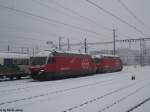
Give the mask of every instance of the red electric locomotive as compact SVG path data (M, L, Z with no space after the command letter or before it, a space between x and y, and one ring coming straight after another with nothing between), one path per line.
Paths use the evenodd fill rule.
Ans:
M93 56L93 58L95 61L96 66L97 68L96 72L98 73L113 72L121 71L123 69L123 65L121 60L120 57L112 55L96 55L98 56Z
M91 57L91 55L85 54L72 53L62 52L55 52L57 51L52 52L48 51L43 51L45 52L41 52L38 56L33 57L32 56L30 60L31 64L30 71L31 69L31 77L36 80L50 80L55 78L68 77L82 76L84 75L97 73L114 72L121 71L123 67L121 59L117 56L111 55L103 55L95 56Z
M31 57L30 62L31 60L31 68L30 66L31 73L31 77L36 80L50 80L59 77L74 77L80 75L92 74L96 72L96 65L94 61L90 55L86 54L69 53L63 52L57 52L55 51L53 52L46 51L35 57Z

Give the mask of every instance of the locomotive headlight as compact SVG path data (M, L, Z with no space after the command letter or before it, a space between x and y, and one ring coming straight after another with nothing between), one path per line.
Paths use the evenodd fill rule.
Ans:
M44 70L40 70L40 72L44 72Z
M38 74L42 74L44 71L45 70L40 70Z

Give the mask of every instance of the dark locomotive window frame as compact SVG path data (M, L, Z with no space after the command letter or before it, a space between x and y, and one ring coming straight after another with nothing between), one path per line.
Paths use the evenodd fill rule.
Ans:
M56 58L54 57L49 57L48 60L48 64L51 64L56 62Z

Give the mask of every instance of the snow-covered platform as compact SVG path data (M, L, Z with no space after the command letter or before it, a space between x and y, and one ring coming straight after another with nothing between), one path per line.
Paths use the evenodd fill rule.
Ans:
M32 79L12 81L0 82L0 112L6 111L29 112L43 112L41 111L48 112L131 112L129 111L138 112L149 112L150 108L150 100L146 100L150 98L150 67L124 67L123 71L119 72L104 74L98 74L96 75L77 78L73 78L61 80L49 81L41 82L32 80ZM135 76L135 80L131 80L133 75Z

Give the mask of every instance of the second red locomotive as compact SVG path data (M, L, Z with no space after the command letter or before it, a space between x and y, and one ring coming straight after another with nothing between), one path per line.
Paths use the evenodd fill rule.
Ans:
M35 57L31 57L30 62L31 60L31 68L30 66L31 73L31 77L36 80L50 80L55 78L68 77L82 76L84 75L97 73L104 72L111 72L118 71L122 70L122 63L119 57L112 57L108 56L98 57L96 56L92 57L91 55L85 54L73 53L59 52L53 51L55 52L46 51L39 54L39 55Z
M120 57L112 55L96 55L98 56L93 56L93 58L95 61L95 62L97 69L96 73L101 73L110 72L114 72L121 71L123 69L123 65L121 60Z

